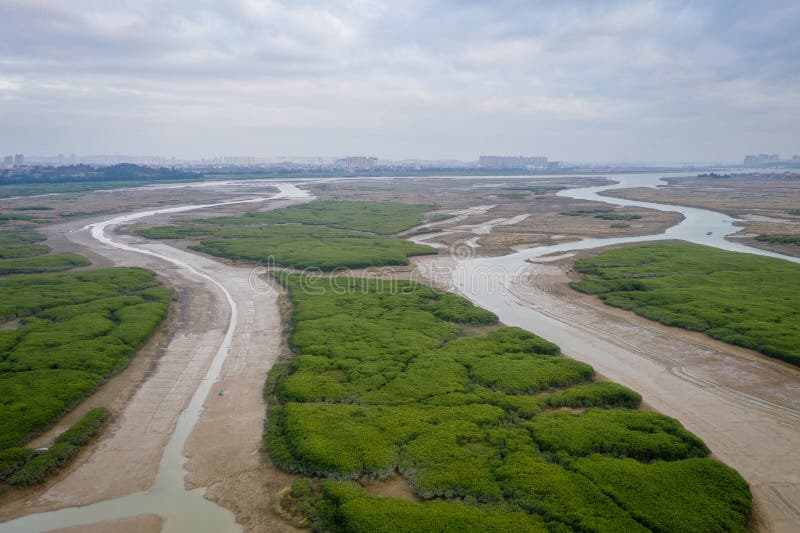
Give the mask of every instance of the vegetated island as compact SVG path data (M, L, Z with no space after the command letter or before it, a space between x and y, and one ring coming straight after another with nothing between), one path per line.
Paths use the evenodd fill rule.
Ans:
M800 247L800 235L771 234L762 234L755 237L757 241L770 243L777 244L792 244Z
M585 293L597 295L607 304L629 310L664 324L704 332L714 338L751 349L796 365L800 365L800 265L785 260L729 251L683 242L658 242L610 249L595 256L576 261L574 269L584 274L583 280L571 283L572 288Z
M270 211L253 212L238 216L197 219L190 225L160 226L136 229L136 234L153 239L199 239L190 249L220 257L301 269L306 268L318 268L324 270L392 265L408 265L408 257L437 253L437 249L388 236L422 223L422 213L432 210L434 206L376 202L352 202L318 201Z
M0 463L0 490L39 483L71 459L86 442L97 432L109 413L103 408L92 410L44 450L35 450L23 447L26 442L47 429L78 402L101 385L105 379L124 368L141 344L150 336L166 315L171 295L156 279L152 272L138 268L107 268L72 273L19 275L0 278L0 354ZM30 260L53 258L61 254L37 256L48 251L37 234L20 234L15 236L4 236L0 250L5 256L31 254Z
M52 272L68 270L89 265L91 261L80 255L68 252L55 254L50 254L51 248L41 243L46 239L44 235L33 231L15 228L9 231L0 232L0 275L27 273Z
M560 356L559 347L519 328L496 327L497 317L462 298L410 281L385 282L358 278L312 278L296 275L278 275L293 304L290 343L296 356L271 370L265 389L270 404L265 444L275 464L283 469L310 477L297 480L281 501L284 512L320 531L745 531L751 513L749 486L734 470L712 458L703 442L670 417L637 409L641 399L637 393L615 383L596 381L590 365ZM395 478L404 477L414 496L403 499L378 496L365 488L365 480ZM476 324L495 331L480 335L470 334ZM349 291L329 290L332 283Z

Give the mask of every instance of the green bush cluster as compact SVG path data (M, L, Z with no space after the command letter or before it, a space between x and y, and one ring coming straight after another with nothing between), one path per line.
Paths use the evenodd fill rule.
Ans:
M81 446L91 439L109 415L108 410L102 407L98 407L88 411L82 418L82 419L56 438L55 444L70 444L74 446Z
M792 244L800 246L800 235L771 234L761 234L756 237L756 240L763 242L771 243L776 244Z
M505 187L501 190L508 191L517 191L533 193L537 195L541 195L545 194L549 192L553 192L566 189L566 187L562 186L555 186L540 185L536 186L519 186Z
M6 479L8 484L16 486L31 486L42 482L47 477L61 468L69 462L78 452L79 448L73 445L65 443L55 444L43 452L36 454L23 465L20 469Z
M112 268L67 274L37 274L0 279L0 319L21 318L18 328L0 330L0 421L0 449L19 445L51 424L77 401L96 388L108 376L122 369L135 351L165 317L171 296L169 291L161 286L151 271L135 268Z
M637 220L643 217L640 215L629 214L613 213L604 213L593 216L595 218L605 220Z
M718 461L708 458L692 458L675 461L659 461L644 463L631 459L618 459L594 455L576 460L575 469L592 481L640 523L653 531L661 533L688 532L714 532L746 531L751 512L752 498L746 482L737 472Z
M50 250L48 246L39 243L47 239L43 234L15 228L0 234L0 275L63 271L91 264L89 260L83 256L72 253L49 254Z
M99 407L86 412L82 419L56 438L52 445L44 451L36 451L24 448L12 448L0 451L0 480L5 480L8 484L18 486L28 486L40 483L48 476L60 469L66 464L77 454L81 447L95 435L109 414L105 408Z
M270 234L262 237L244 238L211 239L203 241L192 249L215 256L295 268L318 268L322 270L333 270L340 267L353 268L364 268L374 266L397 265L407 265L409 256L437 254L434 248L409 242L404 240L378 237L352 232L348 235L330 237L319 234L324 232L319 229L303 228L299 231L293 228L291 232L286 232L280 227L272 227ZM305 232L318 234L302 236Z
M15 231L0 234L0 259L12 259L29 257L46 254L50 251L49 247L37 243L44 241L46 237L40 233Z
M16 221L20 221L36 223L40 223L49 221L49 219L44 218L44 219L39 216L25 213L4 213L0 212L0 224L6 224L10 222Z
M586 275L583 280L570 285L577 290L600 296L606 304L627 309L664 324L704 332L717 339L759 351L766 354L800 366L800 266L784 260L728 251L682 242L661 242L615 248L576 262L576 270Z
M0 275L22 273L54 272L59 271L68 270L79 267L88 266L91 262L86 257L72 253L60 253L14 259L0 260Z
M315 202L272 211L247 213L241 216L200 219L196 225L164 226L137 229L137 234L154 239L174 239L197 238L202 240L193 249L215 256L302 269L309 268L332 270L339 268L360 268L389 265L407 265L409 257L437 253L436 249L402 240L380 236L396 232L419 223L422 212L429 210L431 206L370 202Z
M0 481L3 481L20 469L35 453L35 451L31 449L18 447L16 448L8 448L0 451Z
M672 460L690 457L703 457L708 455L709 451L702 441L682 427L678 421L654 412L623 409L603 409L591 408L580 414L561 411L543 413L525 424L531 432L534 440L542 450L553 452L566 452L572 456L583 456L600 453L617 457L631 457L646 461L657 459Z
M593 209L584 209L561 212L560 215L569 216L593 216L598 219L618 221L621 220L635 220L643 218L639 215L616 213L612 209L604 208L597 208Z
M599 381L591 384L574 386L562 391L550 394L546 398L547 405L553 407L619 407L631 409L636 409L641 403L641 395L621 385L611 382Z
M9 209L17 211L49 211L54 209L48 206L40 205L26 205L25 206L13 207Z
M431 205L420 205L389 202L333 201L314 201L271 211L251 212L240 216L203 219L198 221L216 225L252 225L293 223L312 225L323 225L337 228L357 230L385 235L394 234L419 224L423 213L435 207Z
M486 506L476 507L457 502L438 502L418 503L373 496L355 483L330 481L323 485L324 501L318 508L317 519L320 528L330 532L372 533L378 531L388 533L429 533L434 532L449 533L488 532L505 533L510 531L524 533L542 533L548 531L538 517L516 510Z
M594 382L591 366L561 356L558 346L518 328L503 327L485 335L465 336L461 323L494 324L498 319L461 298L410 282L395 282L388 291L379 281L344 277L334 283L349 290L330 290L331 280L284 274L276 276L286 286L294 306L290 342L297 356L271 370L264 391L270 401L265 438L274 464L291 472L328 479L309 514L317 529L325 531L648 531L651 527L637 511L576 465L597 457L620 462L620 457L633 457L637 466L645 461L686 464L669 472L690 485L686 492L708 498L718 493L722 509L733 505L732 512L749 514L749 505L739 505L736 494L750 494L747 485L728 467L707 459L707 447L673 419L655 413L636 410L642 397L625 387L607 382ZM418 497L433 502L417 503L373 496L352 481L368 476L384 480L399 471ZM654 502L654 513L679 515L671 523L700 523L698 516L680 517L685 513L700 513L697 507L671 507L672 501ZM732 483L701 486L707 470ZM725 521L729 531L744 531L737 519ZM655 476L646 482L659 484Z

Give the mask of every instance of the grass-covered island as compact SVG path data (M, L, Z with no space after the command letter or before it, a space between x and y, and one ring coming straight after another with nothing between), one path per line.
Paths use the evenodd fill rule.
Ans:
M717 339L758 351L800 366L800 265L788 261L749 254L733 252L682 242L660 242L614 248L576 262L575 269L585 275L583 280L570 284L577 290L598 296L607 304L627 309L664 324L704 332Z
M154 239L193 239L199 241L190 248L214 256L301 269L312 268L331 270L338 268L359 268L389 265L408 265L408 257L437 253L434 248L387 236L404 230L420 223L424 212L431 210L433 206L375 202L336 202L318 201L271 211L253 212L238 216L197 219L191 224L137 228L137 234Z
M90 261L86 257L73 253L52 253L49 246L42 244L46 239L44 235L26 228L11 227L0 231L0 275L64 271L79 267L84 267L90 265Z
M737 472L711 457L704 443L671 418L639 409L639 394L617 384L597 380L590 365L561 356L559 347L521 329L497 326L497 317L460 297L405 280L391 284L356 278L337 279L336 287L349 286L351 290L325 290L331 280L286 274L280 278L293 305L290 344L296 354L290 361L273 367L264 390L269 402L266 445L276 466L303 476L281 500L284 511L306 517L316 530L340 532L607 531L710 532L745 531L751 512L751 491ZM400 475L410 487L405 497L380 496L369 479L397 479Z
M108 415L104 409L88 412L82 421L57 438L47 450L37 451L22 447L31 438L46 430L79 401L100 386L106 378L124 368L139 347L153 332L166 315L171 296L150 271L137 268L107 268L73 273L21 275L0 278L0 383L0 482L11 485L29 485L39 482L74 456L80 446L90 439ZM12 242L8 246L20 250L39 245Z

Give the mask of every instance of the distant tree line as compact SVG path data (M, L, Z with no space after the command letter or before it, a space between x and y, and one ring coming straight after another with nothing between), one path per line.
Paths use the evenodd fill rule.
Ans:
M155 181L166 180L171 181L191 179L196 179L201 176L195 173L163 167L156 168L125 163L106 167L96 167L84 164L54 167L37 167L18 169L8 169L0 171L0 184L85 182L90 181Z

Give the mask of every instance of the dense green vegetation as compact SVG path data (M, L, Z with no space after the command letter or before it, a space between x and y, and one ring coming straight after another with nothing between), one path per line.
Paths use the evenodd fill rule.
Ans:
M368 493L356 483L330 481L324 484L323 493L324 499L316 522L328 531L334 532L371 533L375 532L398 533L430 533L496 532L545 533L547 529L539 518L518 510L513 510L472 507L459 502L445 502L415 503L395 499L376 497Z
M688 459L670 462L658 461L644 463L629 459L618 460L595 455L575 461L575 470L590 479L633 517L651 530L662 533L685 532L724 532L744 529L748 521L752 504L751 495L737 473L712 459ZM701 490L686 490L687 486L696 487Z
M32 232L14 231L0 234L0 259L5 259L29 257L46 254L50 251L50 247L40 244L35 244L46 240L45 236L38 233Z
M586 293L599 295L607 304L631 310L641 315L665 324L704 332L715 338L752 349L800 366L800 265L786 261L756 255L732 252L681 242L662 242L616 248L576 262L576 269L586 275L583 280L572 284L573 288Z
M272 226L235 228L204 226L170 226L141 229L138 233L149 238L178 238L197 237L202 235L222 237L204 240L192 249L216 256L298 268L316 267L325 270L331 270L341 266L353 268L386 265L406 265L410 256L436 253L431 247L415 244L404 240L380 237L361 232L314 226L276 225Z
M6 224L13 221L22 221L36 223L46 222L49 220L45 218L44 219L39 216L25 213L0 213L0 224Z
M761 234L756 237L756 240L763 242L771 243L776 244L792 244L800 246L800 235L771 234Z
M591 366L561 356L558 346L518 328L503 327L481 336L468 336L464 324L494 325L498 318L462 298L407 281L390 283L356 278L323 279L281 275L294 307L290 343L297 355L289 362L274 367L264 388L270 402L266 432L268 450L274 462L285 470L328 479L320 485L304 482L293 495L320 531L745 531L750 511L749 488L736 472L709 457L705 445L673 419L637 409L641 396L618 384L595 381ZM383 479L400 473L418 496L431 502L417 503L373 496L354 481L366 476ZM717 500L708 516L700 503L677 507L674 503L691 499L698 502ZM619 465L628 477L598 475L606 465ZM626 491L640 480L645 486L645 503ZM664 477L665 500L656 499L660 475Z
M597 214L594 218L605 220L637 220L643 218L639 215L630 214L610 213L604 213L602 214Z
M0 260L0 275L19 273L54 272L68 270L73 268L86 266L91 263L86 257L72 253L62 253L15 259Z
M565 216L586 216L607 213L612 211L612 209L606 208L595 208L593 209L586 209L574 210L561 212L558 214Z
M19 211L49 211L54 209L51 207L40 205L24 205L26 206L13 207L9 208L12 210Z
M150 271L136 268L111 268L75 273L14 276L0 280L0 320L21 319L14 327L0 330L0 425L0 450L18 446L47 427L79 400L98 386L108 376L124 367L133 353L165 317L170 298L170 292L161 286Z
M0 480L5 480L9 485L27 486L41 483L45 478L58 470L68 463L78 452L97 432L109 415L105 408L100 407L88 411L82 419L56 438L52 445L45 450L38 451L22 448L14 448L0 451Z
M569 216L589 216L591 215L598 219L614 221L625 220L637 220L643 217L639 215L616 213L611 209L605 208L598 208L594 209L577 210L561 212L560 215Z
M431 206L369 202L314 202L272 211L248 213L242 216L200 219L198 225L166 226L136 229L137 233L148 238L161 239L197 238L202 240L193 249L216 256L296 268L319 268L323 270L332 270L340 267L359 268L388 265L407 265L409 257L437 253L434 248L380 235L403 230L420 222L420 215Z
M527 186L517 186L505 187L501 190L507 191L526 192L533 193L537 195L541 195L545 194L549 192L553 192L566 189L566 187L562 186L556 186L540 185L536 186L531 185Z
M350 229L386 235L394 234L419 224L422 213L434 208L430 205L403 204L392 202L325 201L317 201L309 203L296 205L277 210L247 213L241 216L212 218L199 221L219 225L250 225L291 223L329 226L335 228Z
M56 272L89 265L91 261L80 255L72 253L48 254L51 249L47 246L39 243L45 240L45 236L38 233L19 229L12 229L0 233L0 275L27 273Z

